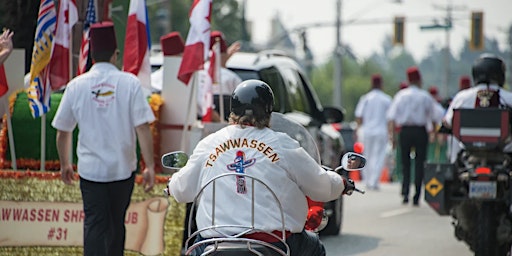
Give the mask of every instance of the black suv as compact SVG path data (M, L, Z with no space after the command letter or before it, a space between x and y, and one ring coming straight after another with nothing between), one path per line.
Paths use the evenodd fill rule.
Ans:
M264 81L272 87L275 99L274 111L279 112L300 123L308 130L315 140L320 154L322 164L334 168L340 165L340 157L345 151L344 141L340 134L331 124L343 122L343 114L341 110L330 107L322 107L310 83L302 69L295 60L279 52L273 51L265 51L258 53L246 53L242 52L236 53L228 60L227 67L239 75L243 80L256 79ZM329 216L329 221L327 225L319 234L326 235L338 235L341 231L343 200L341 195L338 199L325 204L326 211Z

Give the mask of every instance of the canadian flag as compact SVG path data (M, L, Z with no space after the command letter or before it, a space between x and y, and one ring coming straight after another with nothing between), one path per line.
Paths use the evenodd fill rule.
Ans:
M50 83L52 90L56 90L65 86L70 79L70 42L72 29L78 20L78 15L75 0L61 0L59 3L55 38L53 51L50 63Z
M151 68L149 60L150 48L149 29L149 25L145 0L131 0L129 9L128 18L126 29L125 45L124 47L125 51L124 55L123 66L124 71L130 72L138 77L143 87L151 89Z
M198 70L203 70L205 59L208 55L210 43L210 30L211 10L212 0L194 0L189 15L189 20L191 25L187 37L181 64L177 75L179 80L186 84L188 84L193 73Z
M3 64L1 64L0 67L0 97L1 97L7 93L9 88L7 81L6 75L5 73L5 69Z

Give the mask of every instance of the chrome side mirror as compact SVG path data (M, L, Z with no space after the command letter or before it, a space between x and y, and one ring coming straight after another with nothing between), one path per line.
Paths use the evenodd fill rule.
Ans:
M345 170L349 171L353 171L360 170L364 168L366 164L366 158L362 155L357 153L351 152L347 152L349 153L344 154L341 161L341 165Z
M177 170L185 166L188 160L188 155L185 153L181 151L174 151L176 152L172 152L164 154L161 158L161 162L164 167L174 170Z

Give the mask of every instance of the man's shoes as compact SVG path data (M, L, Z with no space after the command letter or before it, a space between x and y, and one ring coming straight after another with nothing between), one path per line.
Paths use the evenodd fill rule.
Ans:
M419 195L417 196L416 194L413 199L413 206L419 206Z
M409 200L408 197L404 196L402 203L402 204L406 205L404 204L408 204Z

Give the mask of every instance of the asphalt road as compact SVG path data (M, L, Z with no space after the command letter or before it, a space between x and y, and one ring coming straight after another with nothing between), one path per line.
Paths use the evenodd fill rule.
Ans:
M329 256L346 255L385 256L400 256L404 255L425 256L458 256L473 255L468 246L454 237L451 222L451 217L439 215L427 205L425 201L421 201L419 206L402 205L400 194L400 183L384 183L378 191L367 191L365 195L357 193L344 199L344 215L342 231L340 236L322 237Z

